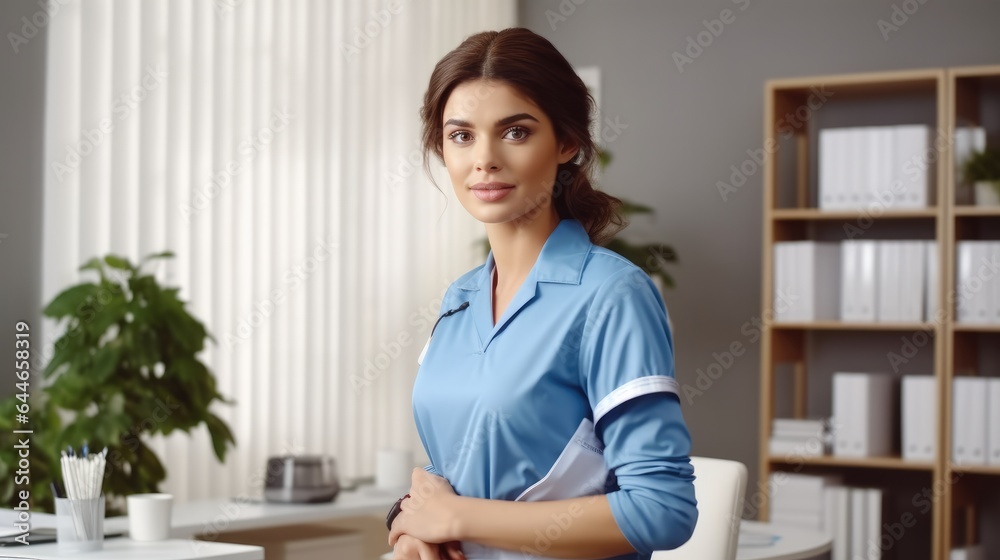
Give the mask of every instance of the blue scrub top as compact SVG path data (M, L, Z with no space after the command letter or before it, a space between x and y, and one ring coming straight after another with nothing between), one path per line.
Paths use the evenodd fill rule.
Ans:
M440 317L424 349L413 392L413 408L417 429L432 464L426 469L447 479L458 495L501 500L551 500L606 493L617 525L639 553L622 558L648 558L653 551L674 548L688 539L697 517L690 460L690 438L682 417L674 373L672 343L664 303L646 272L613 251L593 245L584 227L575 219L562 219L546 241L530 273L497 323L493 322L492 287L495 271L492 251L484 264L459 277L444 294ZM463 542L467 557L502 558L503 552ZM543 557L550 541L541 530L535 548L516 555Z

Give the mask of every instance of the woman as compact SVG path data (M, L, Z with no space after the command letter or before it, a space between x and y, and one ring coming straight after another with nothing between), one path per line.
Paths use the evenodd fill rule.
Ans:
M413 471L411 492L396 505L387 522L396 559L477 558L648 558L653 550L676 548L690 537L697 516L688 432L683 420L673 373L672 340L662 299L645 272L617 254L595 245L622 226L618 199L595 190L589 181L597 152L589 131L593 100L569 63L547 40L523 28L472 35L434 67L422 109L425 164L431 151L445 164L460 203L484 225L492 249L484 264L458 278L446 291L440 316L425 347L412 396L416 425L432 465Z

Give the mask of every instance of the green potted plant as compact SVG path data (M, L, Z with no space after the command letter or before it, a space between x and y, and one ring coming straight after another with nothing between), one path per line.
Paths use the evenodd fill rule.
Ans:
M975 189L976 204L980 206L995 206L1000 205L1000 152L989 149L982 151L976 151L963 163L963 173L965 181L974 185Z
M668 263L678 263L678 258L676 252L671 245L661 244L637 244L630 242L617 235L606 243L605 247L618 253L640 267L664 288L673 288L675 284L673 279L663 266ZM623 199L622 213L630 220L635 214L654 214L653 208Z
M674 282L672 276L665 270L664 265L668 263L678 263L677 253L671 245L663 244L634 244L621 237L614 237L606 243L605 247L620 254L641 268L655 280L663 288L674 288ZM650 207L635 203L623 198L619 197L623 201L622 212L629 221L637 214L646 214L653 215L655 211ZM605 169L612 161L612 154L605 150L598 150L598 163L601 170Z
M108 450L103 490L109 499L109 514L120 513L126 495L156 491L167 475L157 455L143 442L143 436L190 430L204 424L208 430L216 457L222 462L235 440L228 425L208 409L216 401L233 404L218 392L214 376L197 356L210 336L202 324L188 313L177 288L163 288L152 274L141 271L144 263L174 256L169 252L147 256L137 267L124 258L111 255L90 260L79 269L97 272L99 281L80 283L61 292L44 308L44 315L65 323L65 333L55 342L55 351L41 375L30 378L29 425L16 424L16 408L25 398L14 395L0 404L0 502L14 508L21 490L29 490L32 509L54 512L50 483L60 479L60 452L69 446L79 448L86 443L92 451ZM30 478L15 478L19 459L12 429L31 429Z

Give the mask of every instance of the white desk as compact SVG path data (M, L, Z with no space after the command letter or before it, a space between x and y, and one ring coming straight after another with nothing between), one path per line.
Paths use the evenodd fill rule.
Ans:
M105 540L103 550L90 552L60 553L56 543L0 548L0 558L27 558L43 560L60 560L70 558L82 560L135 560L139 557L143 560L192 560L201 559L224 560L264 560L264 551L262 547L243 545L185 540L173 540L154 542L136 542L124 536Z
M86 560L188 560L200 558L210 558L224 560L263 560L263 550L259 547L212 542L212 536L222 532L318 522L334 519L368 515L384 516L395 502L407 489L396 491L381 491L371 487L361 487L354 490L341 491L334 502L314 504L286 504L262 502L249 503L226 498L173 504L171 541L156 543L141 543L120 537L106 540L102 552L86 553ZM16 547L0 547L0 559L4 556L46 559L68 557L58 555L57 545L53 543ZM126 516L105 518L105 533L128 532L128 520ZM31 518L31 527L55 527L55 515L33 512ZM6 527L12 520L12 510L0 510L0 522ZM191 541L193 535L204 535L207 541Z
M196 535L204 535L210 539L212 535L224 532L308 523L313 523L342 518L372 515L385 516L396 500L408 490L394 491L381 491L371 487L361 487L354 490L340 492L333 502L312 504L288 504L264 502L251 503L222 499L175 503L172 513L171 538L190 538ZM116 530L127 531L127 517L106 519L106 527L108 531Z
M737 560L803 560L823 554L831 549L832 540L826 533L792 526L782 525L743 520L741 524L741 537L737 552ZM750 534L777 537L772 544L748 546Z

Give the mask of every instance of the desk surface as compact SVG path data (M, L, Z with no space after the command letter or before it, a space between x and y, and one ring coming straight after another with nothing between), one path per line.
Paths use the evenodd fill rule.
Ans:
M152 543L137 542L127 538L106 539L103 552L87 553L87 560L185 560L203 558L226 560L263 560L263 548L214 542L211 536L226 532L316 522L332 519L368 515L385 515L396 499L406 491L383 491L370 486L342 491L333 502L316 504L286 504L227 499L221 499L175 503L172 512L171 541ZM68 557L58 556L57 544L39 544L26 547L4 547L0 552L0 556L37 558L45 560ZM128 516L105 518L105 533L128 532ZM33 512L31 518L31 527L55 527L55 515ZM13 519L11 510L0 510L0 521L6 527ZM208 541L190 541L194 535L203 535Z
M830 550L832 538L823 532L785 525L779 525L745 520L741 522L740 537L737 553L737 560L801 560L814 557ZM771 544L750 544L768 537L775 542Z
M58 560L70 558L86 558L86 560L135 560L139 557L143 560L192 560L201 559L224 560L265 560L263 547L176 539L166 541L150 542L140 542L125 538L114 538L104 541L103 550L83 553L60 553L56 543L9 547L4 547L0 553L0 558L28 558L42 560Z
M171 538L189 538L195 535L204 535L208 538L219 533L305 523L321 522L332 519L371 515L384 516L399 497L407 491L385 491L366 486L348 491L342 491L333 502L313 504L288 504L254 501L223 499L175 503L172 513ZM109 518L105 523L108 530L127 530L127 517Z

